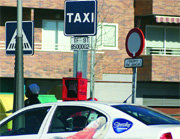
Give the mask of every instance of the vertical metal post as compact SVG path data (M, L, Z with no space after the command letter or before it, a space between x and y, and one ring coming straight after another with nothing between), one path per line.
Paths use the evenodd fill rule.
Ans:
M14 112L24 107L24 79L23 62L23 48L22 31L22 0L17 0L17 37L16 41L15 58L15 84L14 101L13 110Z
M82 50L78 50L77 54L78 52L77 57L77 72L82 72L82 61L83 57L82 59L83 54L82 56L83 52Z
M76 50L74 51L73 60L73 77L76 77L77 71L77 59L78 51Z
M87 78L87 61L88 51L86 50L76 50L74 51L73 64L73 77L77 77L77 72L82 72L82 78Z
M88 50L83 50L83 58L82 69L82 73L83 71L82 76L83 78L87 78L87 66L88 60L87 62L88 58Z
M94 48L93 37L91 37L91 63L90 76L90 99L91 97L93 101L94 99L94 67L95 53Z
M133 76L132 89L132 102L133 104L137 101L135 101L136 99L136 95L137 81L137 69L135 66L133 69Z

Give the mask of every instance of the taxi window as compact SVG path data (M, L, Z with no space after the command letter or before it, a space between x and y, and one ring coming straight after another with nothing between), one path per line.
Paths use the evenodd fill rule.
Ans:
M97 119L98 117L103 116L104 116L103 114L97 111L90 108L78 106L58 106L53 116L50 127L48 133L52 133L65 132L77 131L81 130L86 127L89 123Z
M44 107L42 108L35 108L21 112L2 124L1 126L0 124L0 136L6 136L23 135L34 134L38 134L38 132L44 119L50 108L51 107Z
M147 125L153 125L170 124L180 124L180 121L162 113L161 113L149 108L139 106L127 105L115 105L111 106L119 110L124 112L129 115L133 117Z

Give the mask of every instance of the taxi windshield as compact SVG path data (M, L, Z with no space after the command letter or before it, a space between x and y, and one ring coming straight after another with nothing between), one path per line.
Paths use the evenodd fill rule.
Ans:
M180 121L176 119L164 114L149 108L140 106L128 105L113 105L111 106L133 117L147 125L153 125L170 124L180 124Z

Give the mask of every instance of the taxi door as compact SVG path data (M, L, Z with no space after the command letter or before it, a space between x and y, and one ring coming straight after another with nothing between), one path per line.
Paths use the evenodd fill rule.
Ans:
M40 107L35 106L31 106L27 108L24 108L16 112L7 118L1 121L0 124L0 139L40 139L41 136L44 128L43 126L45 125L46 121L46 120L51 113L49 112L52 112L51 106L38 106Z

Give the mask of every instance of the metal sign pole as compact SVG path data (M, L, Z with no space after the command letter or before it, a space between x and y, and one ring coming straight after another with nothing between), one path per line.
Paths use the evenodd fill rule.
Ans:
M145 40L143 32L138 28L134 28L132 29L131 29L127 35L125 45L126 45L126 49L127 53L131 58L132 56L132 59L125 59L125 64L124 66L128 68L128 67L132 67L133 69L133 75L132 92L132 103L135 103L136 95L137 78L137 67L142 67L143 63L142 59L138 59L135 57L138 57L143 51L145 43Z
M82 74L82 78L87 78L87 61L88 51L86 50L76 50L74 51L73 62L73 77L77 77L77 72L81 72Z
M82 56L82 50L78 50L77 53L78 53L77 56L77 72L82 72L82 58L83 54Z
M137 81L137 67L133 67L133 77L132 90L132 103L134 104L136 101L136 95Z
M94 66L95 54L93 41L93 37L91 37L91 65L90 78L90 99L91 97L93 101L94 99Z
M13 110L14 112L24 107L24 78L23 73L24 75L23 68L23 48L22 31L22 0L17 0L17 38L15 54L15 84L14 101Z

